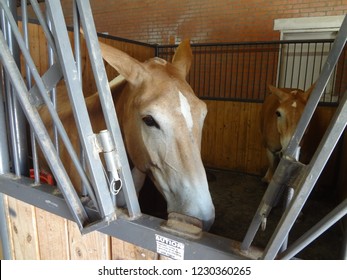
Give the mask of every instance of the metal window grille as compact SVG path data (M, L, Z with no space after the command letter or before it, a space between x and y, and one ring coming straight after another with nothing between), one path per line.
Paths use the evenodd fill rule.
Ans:
M192 67L188 79L194 91L203 99L255 102L262 102L268 91L268 85L271 84L280 87L307 89L317 80L333 43L333 40L312 40L298 41L284 41L237 43L202 44L192 44L194 58ZM346 46L335 68L322 97L321 102L327 104L337 104L347 85ZM167 45L165 46L157 46L157 56L170 60L174 53L175 45Z

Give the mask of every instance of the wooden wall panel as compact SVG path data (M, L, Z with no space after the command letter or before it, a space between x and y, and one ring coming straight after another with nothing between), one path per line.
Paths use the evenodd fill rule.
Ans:
M226 169L258 175L263 175L267 168L267 159L265 150L261 143L260 126L260 117L261 103L254 103L226 101L217 101L205 100L208 107L208 113L205 122L202 139L202 156L204 163L207 167ZM311 156L317 147L322 136L330 121L335 109L334 107L319 107L317 111L317 117L318 125L312 129L308 146L309 153Z
M106 235L96 231L83 235L80 232L75 222L68 221L69 242L71 259L76 260L106 260L110 259L111 255L110 246L110 237Z
M38 208L35 208L36 213L36 217L38 237L38 241L40 252L40 259L45 260L66 260L70 259L68 233L67 220L48 212Z
M206 101L208 108L208 113L205 122L205 126L203 131L202 148L202 157L205 165L214 168L229 169L237 171L256 174L260 174L264 165L266 164L265 152L261 144L260 138L259 119L261 104L255 103L236 102L228 101Z
M10 243L12 251L12 258L18 260L36 260L40 259L40 256L38 240L38 235L36 223L35 207L23 202L8 196L7 201L8 213L7 213L9 229L9 235L11 239Z
M113 237L111 238L112 248L112 260L135 260L133 259L140 260L155 260L159 258L159 255L156 253L132 244Z

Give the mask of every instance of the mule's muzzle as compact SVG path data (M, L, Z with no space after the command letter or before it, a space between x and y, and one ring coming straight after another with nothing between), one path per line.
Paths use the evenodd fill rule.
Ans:
M209 231L213 224L215 220L214 216L213 218L206 220L203 221L203 230L205 231Z

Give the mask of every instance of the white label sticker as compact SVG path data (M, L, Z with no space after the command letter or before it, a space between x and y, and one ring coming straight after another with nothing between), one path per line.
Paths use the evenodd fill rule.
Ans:
M158 253L176 260L183 260L184 258L184 244L182 243L157 234L155 234L156 238L157 253Z

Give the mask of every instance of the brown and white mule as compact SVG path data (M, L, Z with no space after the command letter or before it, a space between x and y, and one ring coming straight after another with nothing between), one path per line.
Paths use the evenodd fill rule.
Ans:
M124 77L124 81L115 85L110 84L124 141L128 155L134 167L132 172L137 191L142 187L147 174L167 201L167 213L176 212L200 219L203 223L204 229L209 229L215 219L215 211L209 190L205 171L200 154L202 130L207 110L206 104L197 98L186 80L191 64L192 54L189 41L183 41L178 48L171 63L159 58L154 58L142 63L119 50L100 42L103 58ZM78 151L78 139L70 105L67 99L58 101L58 112L76 150ZM86 98L86 102L94 131L99 132L105 128L98 92ZM76 172L64 148L62 148L61 155L72 180ZM75 180L73 185L78 186L79 182ZM43 110L43 115L48 113ZM45 115L43 119L49 119Z
M261 127L262 141L267 153L269 164L267 172L263 179L264 182L269 183L279 162L281 153L286 149L299 121L309 97L315 85L312 85L306 92L299 89L285 88L277 88L269 84L270 95L267 95L262 106L261 115Z

